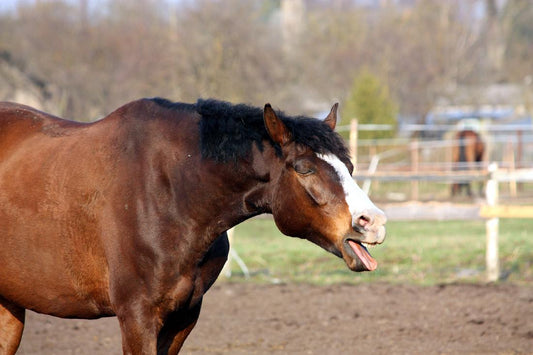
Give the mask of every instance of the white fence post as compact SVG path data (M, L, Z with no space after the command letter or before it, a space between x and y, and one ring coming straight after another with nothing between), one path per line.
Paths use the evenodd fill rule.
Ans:
M413 139L410 146L411 152L411 171L417 175L419 171L419 150L420 148L418 139ZM419 181L414 179L411 183L411 201L419 201Z
M350 128L349 141L349 146L350 154L352 159L352 163L354 167L354 171L357 171L357 158L358 150L357 152L358 138L358 120L354 118L354 119L351 120Z
M234 228L230 228L227 232L230 248L227 260L221 272L225 277L230 278L232 274L231 269L231 263L234 259L243 272L244 276L248 279L250 275L249 271L246 265L232 246L234 239Z
M499 232L499 217L488 218L486 222L486 258L487 278L490 283L498 280L500 275L499 266L498 234ZM488 206L496 206L498 203L498 182L495 177L495 174L498 168L497 163L491 163L489 166L489 179L486 186L486 197Z

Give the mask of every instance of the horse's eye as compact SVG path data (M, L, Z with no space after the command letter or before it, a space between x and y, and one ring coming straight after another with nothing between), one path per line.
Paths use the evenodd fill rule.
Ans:
M304 161L296 161L293 166L294 169L298 174L303 175L309 175L314 173L315 171L309 163Z

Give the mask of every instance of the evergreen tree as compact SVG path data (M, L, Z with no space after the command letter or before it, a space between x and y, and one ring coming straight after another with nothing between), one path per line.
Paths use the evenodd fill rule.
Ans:
M390 124L396 127L397 106L390 96L387 85L383 84L378 78L367 70L363 70L354 80L351 91L343 106L342 116L345 123L353 118L358 119L359 124ZM395 129L384 131L359 131L359 139L365 139L392 138L395 134Z

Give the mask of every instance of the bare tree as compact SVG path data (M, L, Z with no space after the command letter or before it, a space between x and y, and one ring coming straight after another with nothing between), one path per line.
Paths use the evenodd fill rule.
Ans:
M300 112L304 107L311 111L346 97L355 76L365 67L387 85L401 113L423 117L435 100L458 85L515 80L523 81L530 73L532 18L529 0L508 0L504 8L495 8L496 1L486 0L487 17L479 19L472 15L475 0L419 0L407 6L399 2L383 1L379 7L365 8L350 0L323 1L311 0L293 2L306 7L298 16L298 35L291 38L289 55L283 37L280 2L272 0L202 0L178 3L167 0L106 0L95 7L91 0L21 2L15 13L0 14L0 51L7 53L17 65L30 75L41 78L53 91L56 114L78 119L93 119L110 111L126 101L145 96L163 96L176 100L194 101L199 97L213 97L262 105L267 100L281 107Z

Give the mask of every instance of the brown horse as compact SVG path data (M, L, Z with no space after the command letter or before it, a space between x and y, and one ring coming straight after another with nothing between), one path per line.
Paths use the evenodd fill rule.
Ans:
M471 130L461 130L455 135L455 139L459 143L453 146L452 153L452 159L454 163L454 170L471 170L480 168L479 165L483 161L485 149L485 146L479 134ZM472 196L471 186L469 181L463 181L461 182L452 183L452 190L451 192L452 196L459 195L464 188L468 196ZM480 195L481 193L481 186L480 188Z
M229 246L225 230L257 214L271 213L279 229L287 235L307 239L343 259L352 271L375 270L377 263L362 244L381 244L385 236L385 216L356 185L351 176L352 168L343 140L334 131L337 104L324 121L301 117L289 117L272 109L268 104L262 109L211 100L200 100L195 104L172 103L163 99L142 99L127 104L100 121L84 124L63 120L19 104L0 102L0 354L13 354L20 343L26 309L63 318L94 318L117 315L121 330L123 353L128 354L176 354L196 323L204 294L216 279L227 257Z

